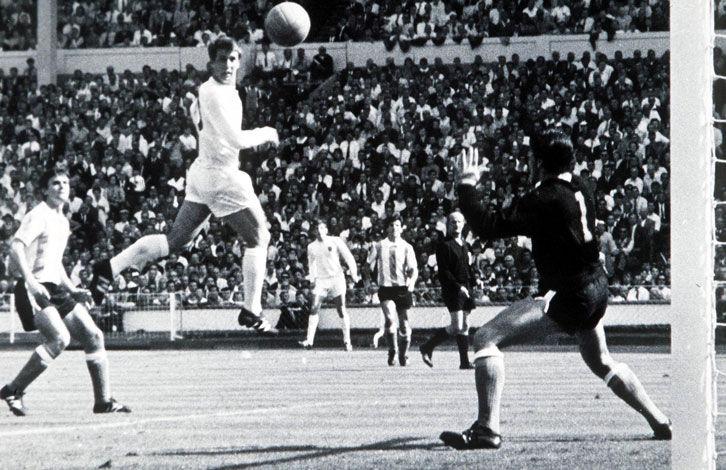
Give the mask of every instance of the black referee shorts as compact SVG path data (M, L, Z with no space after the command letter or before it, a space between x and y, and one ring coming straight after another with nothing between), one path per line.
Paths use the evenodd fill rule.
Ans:
M449 293L442 289L442 300L449 312L466 311L471 311L475 309L475 300L470 296L466 296L460 289L453 293Z
M389 287L383 286L379 288L378 295L380 302L389 301L393 301L396 307L397 311L408 310L413 306L413 300L412 293L404 286L397 286Z

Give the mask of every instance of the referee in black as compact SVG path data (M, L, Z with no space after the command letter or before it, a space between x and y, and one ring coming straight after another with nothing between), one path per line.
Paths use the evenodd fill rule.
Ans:
M447 238L439 243L436 250L437 265L443 300L450 314L451 322L448 327L437 329L433 336L420 347L422 359L429 367L433 367L432 355L434 348L451 336L455 336L460 357L460 369L473 369L468 356L469 340L468 336L469 330L468 318L471 311L476 307L472 297L474 281L470 264L468 247L462 236L465 220L463 214L459 212L453 212L447 218Z

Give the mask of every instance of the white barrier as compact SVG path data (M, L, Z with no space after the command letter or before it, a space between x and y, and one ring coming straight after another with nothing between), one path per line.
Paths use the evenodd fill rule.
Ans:
M671 308L669 304L611 304L605 317L605 326L666 325L671 324ZM221 308L217 309L180 309L175 326L179 331L219 331L236 330L240 328L237 322L238 308ZM166 332L170 331L169 310L135 310L131 309L123 313L124 331ZM408 312L412 328L433 328L447 325L449 317L444 306L437 307L415 307ZM351 319L351 327L355 329L367 329L376 328L380 325L381 311L376 305L369 307L349 307L348 311ZM479 306L472 312L470 320L471 326L478 326L489 320L505 307L501 306ZM334 308L323 308L320 314L319 329L340 329L340 321ZM265 316L273 325L277 323L280 315L279 309L270 309L265 311Z
M343 69L348 61L362 67L370 59L379 65L384 64L387 58L393 58L396 64L402 64L405 58L410 57L416 62L425 56L431 63L438 56L446 63L450 63L454 57L460 57L463 63L471 63L476 55L481 55L485 61L491 61L501 54L509 57L516 52L522 61L539 56L550 58L552 51L559 51L563 59L569 51L575 53L578 58L585 51L594 52L588 41L588 35L549 35L541 36L511 38L509 44L504 45L499 38L487 38L474 50L465 39L460 45L450 40L441 46L412 47L405 53L397 46L388 52L382 42L304 43L294 49L303 48L309 60L317 53L320 46L324 47L333 59L335 70ZM138 74L146 64L155 69L183 70L189 63L199 70L205 70L208 61L207 50L203 47L162 47L150 48L57 49L56 73L61 74L70 74L77 70L98 74L104 73L109 65L113 65L117 73L127 69ZM660 56L670 45L668 32L650 33L629 33L617 35L613 41L600 40L597 44L597 51L612 57L615 51L621 50L625 57L630 57L635 49L645 52L652 48ZM0 53L0 69L8 70L11 66L23 71L27 57L36 57L36 50ZM252 69L258 45L243 45L242 51L240 75L248 74ZM270 48L281 56L283 48L274 45Z

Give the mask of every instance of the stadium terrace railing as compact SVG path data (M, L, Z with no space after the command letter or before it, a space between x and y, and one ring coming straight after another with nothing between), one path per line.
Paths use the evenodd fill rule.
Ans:
M110 294L104 306L90 308L91 315L107 337L133 340L134 338L173 341L187 336L238 333L243 329L236 323L240 304L225 301L196 303L185 302L182 293L162 293L140 294L116 293ZM632 302L612 300L606 317L606 326L641 327L670 326L670 301L658 300ZM445 326L449 320L448 312L440 302L440 288L417 289L414 293L414 306L409 316L413 329L424 329ZM382 323L382 316L374 289L349 289L348 294L348 308L351 318L351 328L360 330L379 329ZM303 329L309 311L307 306L295 303L281 304L271 292L265 294L265 315L271 323L282 329L296 330ZM14 343L18 338L26 338L36 333L23 332L15 311L12 295L2 295L0 299L0 342ZM477 296L477 308L471 313L470 324L481 325L514 299L493 302L487 299L479 292ZM319 328L323 330L340 328L340 322L332 304L325 303L322 309Z

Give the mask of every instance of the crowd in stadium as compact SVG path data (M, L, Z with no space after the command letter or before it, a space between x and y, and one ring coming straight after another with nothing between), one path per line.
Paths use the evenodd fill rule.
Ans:
M437 0L417 2L377 2L373 0L351 0L329 23L320 25L310 39L316 41L385 41L392 46L399 43L403 49L410 45L439 44L466 39L475 47L486 37L528 36L542 34L584 34L610 39L619 32L668 31L669 0L625 0L608 2L560 0ZM58 1L58 46L65 49L121 47L205 46L220 34L226 34L244 43L260 42L264 35L262 28L265 14L274 2L269 0L247 1L173 0L157 1L141 0L107 1ZM31 0L0 2L0 18L4 19L0 33L0 47L4 50L26 50L35 48L35 2Z
M304 259L311 216L327 217L331 233L345 238L355 255L363 280L351 294L353 303L372 301L374 278L365 260L369 244L383 235L382 222L390 214L401 214L419 259L419 302L438 301L434 248L445 233L445 216L456 207L454 159L468 146L477 145L489 163L479 189L492 208L505 210L531 186L530 139L547 126L560 126L572 134L576 152L575 172L586 179L596 195L602 261L610 278L612 300L644 300L670 298L668 56L637 52L631 57L588 53L521 61L516 54L487 62L478 55L473 63L412 62L376 64L341 69L324 93L308 94L334 70L323 47L312 61L299 51L270 52L263 41L255 70L239 82L247 128L273 124L280 133L282 145L243 156L264 205L272 233L265 302L300 301L310 295ZM73 281L88 285L91 263L118 252L143 234L167 231L184 196L184 172L196 155L196 136L188 112L198 86L208 75L189 66L182 72L144 68L140 75L108 69L102 76L78 72L56 84L36 88L35 67L31 59L24 70L0 71L0 213L6 242L24 214L36 201L33 183L47 161L67 165L74 175L71 217L74 232L66 258ZM349 23L340 23L332 40L374 40L400 33L415 15L440 27L454 24L489 36L539 34L667 29L667 1L609 3L550 1L509 2L436 0L408 5L351 1ZM202 46L222 32L252 43L262 38L261 21L270 2L234 2L170 1L152 10L145 1L135 0L119 11L117 2L59 2L58 25L60 48L146 45ZM181 291L186 305L236 301L241 297L240 242L214 218L188 253L172 256L142 274L131 270L119 279L118 292ZM526 238L489 243L474 242L471 247L479 284L479 301L507 302L536 291L538 279ZM27 29L10 27L27 21L32 2L2 3L7 38ZM499 35L490 27L508 19L519 28ZM553 21L548 30L526 29L544 16ZM7 243L0 245L3 268L7 267ZM563 21L555 19L564 9L570 12ZM354 29L371 24L364 36ZM213 24L212 18L236 23Z
M281 144L244 157L265 209L272 232L268 274L268 304L282 297L303 298L307 292L305 257L310 217L327 217L331 233L344 237L355 255L363 280L350 302L371 300L373 278L365 260L369 243L383 235L382 219L399 212L406 223L406 236L416 249L420 268L419 286L436 288L434 246L444 234L444 218L456 205L454 160L466 146L477 145L488 160L488 169L481 181L481 193L493 208L505 209L530 186L529 139L545 126L558 125L572 133L576 151L575 173L587 179L597 196L602 258L611 279L613 299L643 300L669 297L669 224L668 57L649 52L631 57L582 54L522 61L515 55L488 63L477 57L473 64L412 61L341 69L328 92L304 101L309 89L294 92L309 79L309 68L295 69L292 83L287 74L255 72L240 82L247 127L275 125L281 134ZM112 69L99 76L77 72L61 84L35 88L32 64L24 71L12 71L2 80L0 192L4 237L8 237L35 199L33 184L43 164L64 162L74 174L71 219L74 232L66 258L73 281L88 284L90 262L122 250L142 234L166 231L183 196L185 169L195 156L196 140L188 113L196 88L207 76L190 66L183 72L146 68L138 75ZM186 304L209 303L240 297L240 244L214 219L188 254L172 256L144 274L129 270L119 281L119 292L182 291ZM479 300L507 301L536 290L537 276L526 239L492 243L475 242L472 247L480 287ZM435 290L420 289L420 301L437 301Z

